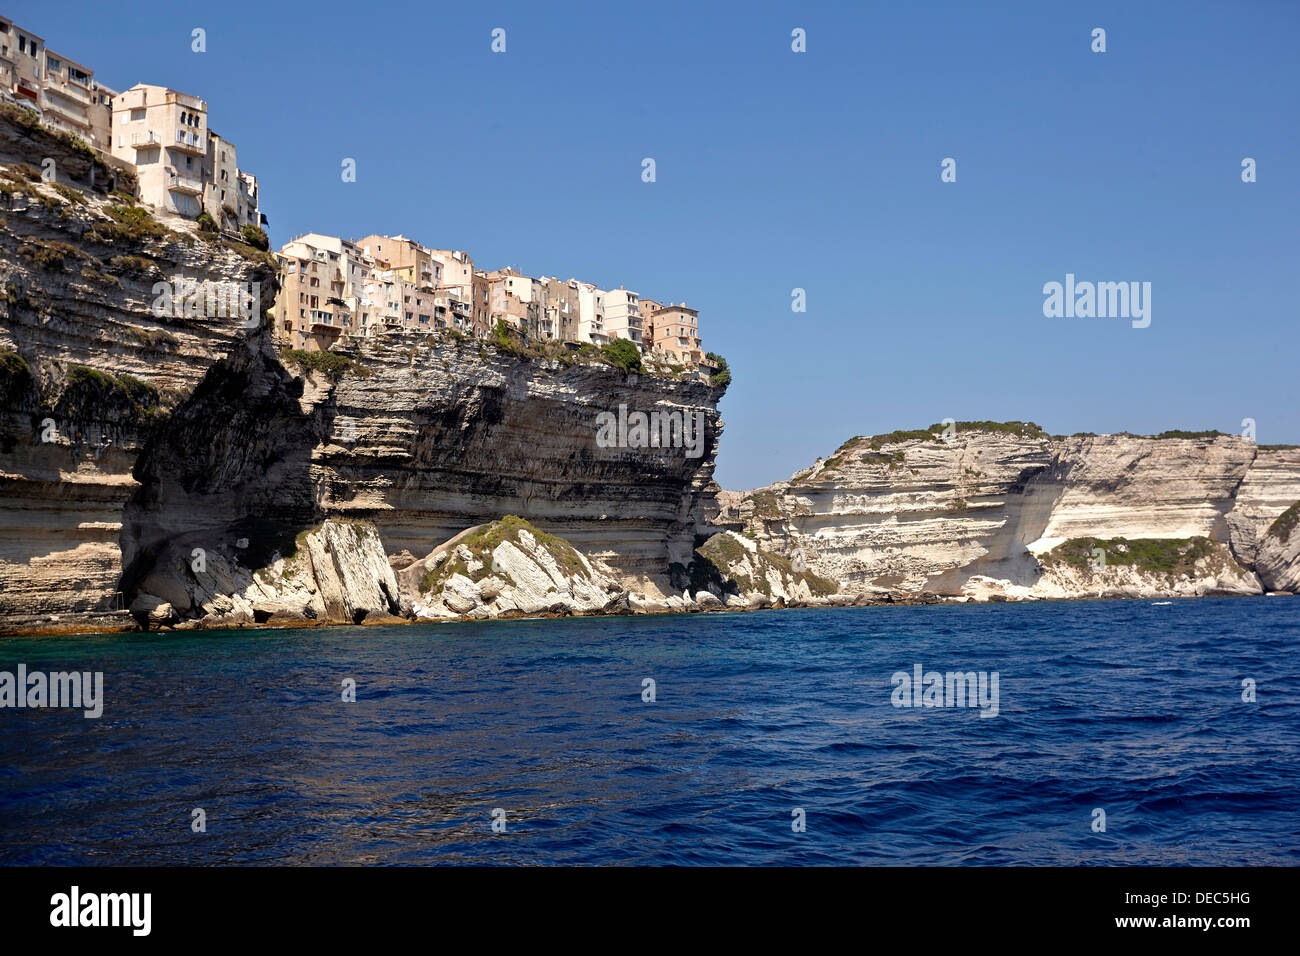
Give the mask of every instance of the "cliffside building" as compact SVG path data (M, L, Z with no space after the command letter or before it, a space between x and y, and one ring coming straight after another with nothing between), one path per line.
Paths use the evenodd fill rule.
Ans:
M0 97L36 112L44 126L83 138L92 148L106 154L111 152L111 104L117 92L95 81L93 70L63 55L48 49L43 38L0 16Z
M368 335L380 321L378 309L366 292L375 279L375 262L353 243L336 237L308 234L285 244L276 256L280 264L280 287L274 308L274 328L277 341L290 348L310 351L327 349L344 334Z
M633 342L640 350L643 342L643 326L639 306L639 296L635 292L621 288L604 292L604 328L610 339L625 339Z
M651 348L665 353L674 358L677 363L688 366L699 366L704 360L702 341L698 335L698 311L687 307L683 304L660 306L646 318L647 328L653 330L647 333Z
M576 286L579 309L578 332L578 341L591 343L598 346L608 343L609 337L604 328L604 292L592 284L571 278L570 282Z
M136 166L142 200L160 210L193 219L206 210L223 230L236 231L244 225L260 226L264 219L260 212L256 178L238 169L234 144L209 130L206 103L201 99L163 87L139 84L114 97L112 112L112 155Z

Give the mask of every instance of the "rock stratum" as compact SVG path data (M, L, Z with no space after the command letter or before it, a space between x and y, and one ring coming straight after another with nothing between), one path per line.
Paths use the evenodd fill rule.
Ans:
M831 455L785 481L744 493L723 492L718 522L788 560L797 555L813 572L838 584L840 592L861 597L991 599L1228 595L1297 591L1296 541L1282 518L1300 498L1300 448L1259 446L1245 437L1215 434L1049 436L1032 423L971 422L851 439Z

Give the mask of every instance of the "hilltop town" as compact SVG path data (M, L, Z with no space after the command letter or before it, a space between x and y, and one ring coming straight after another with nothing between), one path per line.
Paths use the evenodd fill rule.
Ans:
M622 287L610 291L573 278L525 276L513 268L480 271L466 251L427 248L404 236L370 235L353 241L310 233L286 243L276 256L280 266L281 287L274 313L277 339L298 350L327 349L343 336L370 337L389 331L434 331L447 329L486 339L500 323L529 340L605 345L618 340L629 340L639 350L687 368L713 372L699 338L697 309L643 298Z
M426 247L406 236L374 234L351 240L308 232L287 242L275 254L281 284L272 313L275 340L284 348L305 351L326 350L342 340L366 339L392 332L446 331L486 339L506 329L530 343L553 342L600 347L627 340L641 355L706 376L719 371L715 359L703 351L696 308L642 297L623 287L606 290L575 278L525 276L513 268L480 270L466 251ZM138 200L165 221L174 216L197 224L200 230L225 234L262 250L270 250L257 176L238 167L236 146L211 128L204 99L161 86L140 84L120 92L99 82L91 68L49 49L44 38L0 16L0 101L30 110L44 126L79 139L111 168L129 172L138 183Z

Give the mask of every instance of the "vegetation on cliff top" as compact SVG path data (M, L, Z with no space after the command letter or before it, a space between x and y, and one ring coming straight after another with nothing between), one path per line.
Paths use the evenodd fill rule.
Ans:
M643 369L640 353L634 343L625 339L618 339L600 347L601 353L614 365L627 373L641 373Z
M1226 437L1226 433L1216 430L1189 431L1189 430L1174 429L1161 432L1153 437L1157 439L1203 439L1221 437Z
M714 367L715 371L710 377L710 383L717 388L726 389L730 384L732 379L728 364L725 358L718 353L708 352L705 360Z
M241 228L240 234L243 242L257 250L264 252L269 251L269 239L267 235L259 226L251 225L246 225Z
M903 429L872 436L856 436L843 443L831 458L853 450L864 444L877 451L888 445L911 441L941 441L946 429L952 428L957 435L967 432L988 432L1014 435L1018 437L1043 438L1048 436L1040 426L1032 422L1013 421L999 422L987 420L973 421L956 421L949 424L935 423L924 429Z

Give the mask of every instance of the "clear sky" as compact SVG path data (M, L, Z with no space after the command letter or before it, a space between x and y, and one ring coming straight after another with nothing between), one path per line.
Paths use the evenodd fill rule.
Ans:
M576 278L698 307L705 348L724 354L733 368L717 475L724 488L747 488L784 478L854 435L925 426L940 419L1031 419L1053 432L1218 428L1233 433L1253 417L1261 443L1300 443L1297 281L1300 277L1300 4L1292 0L1158 3L629 3L368 3L78 4L23 0L4 11L117 89L148 81L206 98L212 128L236 144L240 165L258 175L274 246L308 230L354 238L373 232L404 233L430 246L468 249L478 266ZM1127 319L1045 318L1043 286L1070 273L1082 280L1151 282L1151 326L1136 330ZM191 52L192 28L207 30L207 53ZM941 160L956 159L957 182L940 182ZM1241 182L1243 157L1257 161L1257 183ZM806 30L807 53L792 53L792 29ZM493 54L491 30L506 29L506 53ZM343 159L356 159L357 182L341 181ZM792 289L806 290L807 312L792 312ZM1091 52L1095 27L1106 29L1106 53ZM644 157L655 159L657 182L642 182Z

